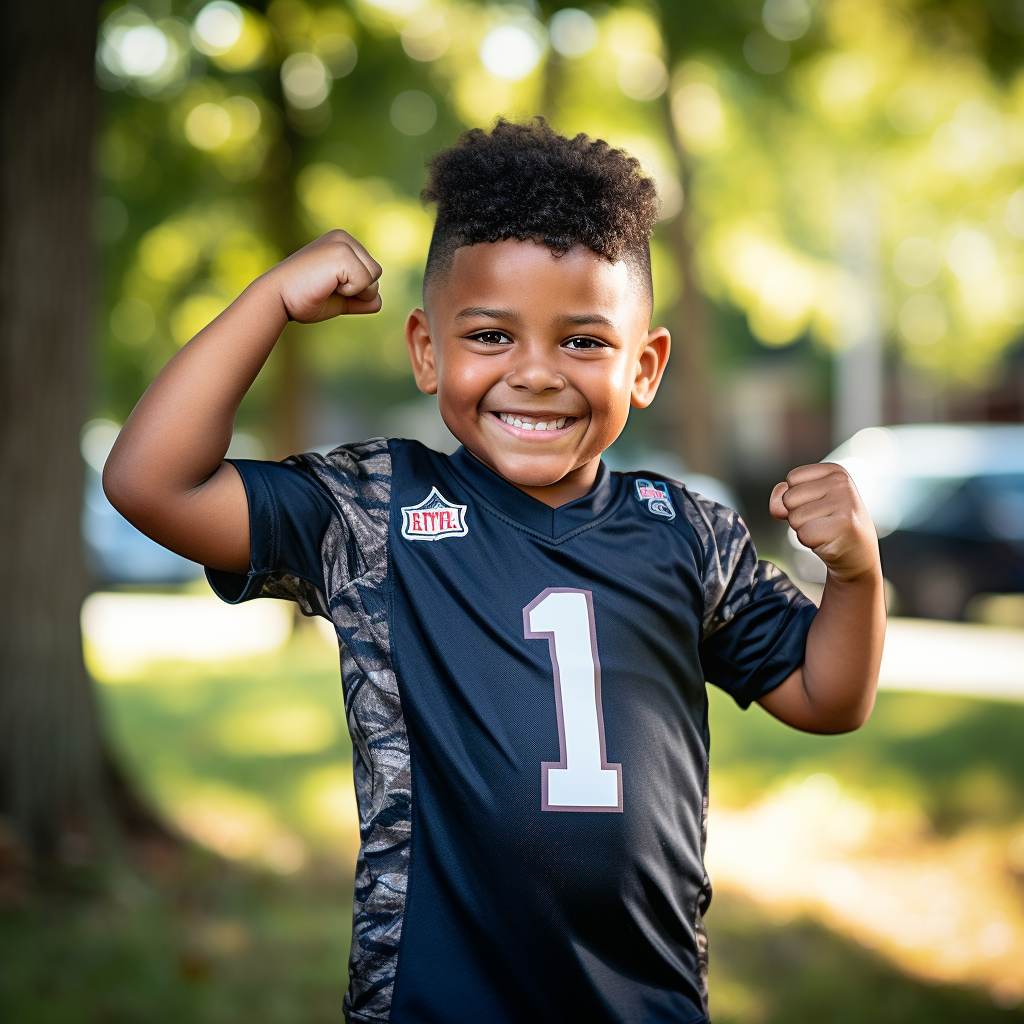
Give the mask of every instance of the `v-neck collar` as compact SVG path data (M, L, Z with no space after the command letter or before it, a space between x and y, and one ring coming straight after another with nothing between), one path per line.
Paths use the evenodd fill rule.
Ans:
M612 474L604 462L600 462L595 483L587 494L557 508L553 508L516 487L497 474L474 456L465 447L461 447L448 459L452 467L461 478L499 512L528 528L546 536L557 538L592 522L608 508L617 495L620 481L619 474Z

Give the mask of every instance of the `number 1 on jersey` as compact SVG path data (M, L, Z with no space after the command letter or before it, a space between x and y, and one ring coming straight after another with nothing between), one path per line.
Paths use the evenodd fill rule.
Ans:
M552 663L561 760L542 763L542 809L572 811L622 811L622 770L620 764L609 764L606 759L595 622L591 591L565 588L547 588L524 609L524 634L527 639L547 639Z

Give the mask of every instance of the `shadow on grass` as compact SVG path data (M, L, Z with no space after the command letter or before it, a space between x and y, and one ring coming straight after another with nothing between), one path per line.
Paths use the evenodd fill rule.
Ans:
M288 880L250 871L191 851L175 870L148 877L124 870L111 878L105 892L88 897L32 896L0 916L0 1019L11 1024L328 1024L340 1024L346 986L351 914L351 878L307 872Z
M889 961L809 920L801 919L780 923L763 915L752 902L737 896L717 894L707 917L711 960L710 985L713 1024L942 1024L986 1024L990 1022L1024 1021L1021 1009L1005 1010L994 1006L987 993L946 985L933 985L908 977L895 969Z

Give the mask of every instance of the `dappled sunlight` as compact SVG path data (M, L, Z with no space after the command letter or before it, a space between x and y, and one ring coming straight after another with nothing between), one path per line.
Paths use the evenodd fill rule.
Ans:
M273 650L245 658L214 660L158 659L121 666L121 674L98 676L115 733L143 787L170 821L191 839L225 857L280 873L295 873L315 860L345 873L354 865L359 839L349 740L345 726L335 637L328 631L306 622ZM282 602L266 601L250 606L279 608L291 614L291 607Z
M1001 1004L1014 1005L1024 999L1024 910L1019 897L1020 867L1010 854L1024 844L1024 835L1002 829L975 828L951 838L936 837L921 814L911 807L887 806L843 790L831 776L817 773L800 782L786 784L753 805L742 809L711 808L707 866L717 889L740 892L777 913L810 912L828 925L893 959L904 970L930 980L986 985Z
M168 809L172 819L187 835L225 857L256 862L281 873L291 873L303 867L307 859L306 847L298 837L282 828L268 804L253 794L210 782L205 782L192 789L186 789L171 797Z

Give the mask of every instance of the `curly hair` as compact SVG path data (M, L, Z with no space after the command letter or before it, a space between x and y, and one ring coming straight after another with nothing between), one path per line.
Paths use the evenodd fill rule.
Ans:
M581 244L612 263L623 259L637 268L650 291L650 237L661 206L655 182L642 171L638 160L600 140L580 134L571 139L558 134L539 116L524 124L499 119L490 133L478 128L466 131L455 145L439 152L428 161L429 181L420 196L425 203L437 203L437 216L427 259L425 283L435 274L450 269L456 249L464 246L513 238L541 242L558 256Z

